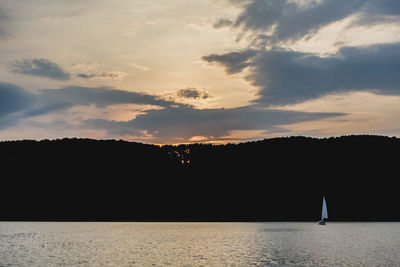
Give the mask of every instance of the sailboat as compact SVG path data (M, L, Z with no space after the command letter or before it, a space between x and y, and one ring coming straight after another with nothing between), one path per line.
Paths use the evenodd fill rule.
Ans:
M323 200L322 209L321 221L319 221L319 225L325 225L326 223L324 219L327 219L328 218L328 214L327 209L325 198L323 196Z

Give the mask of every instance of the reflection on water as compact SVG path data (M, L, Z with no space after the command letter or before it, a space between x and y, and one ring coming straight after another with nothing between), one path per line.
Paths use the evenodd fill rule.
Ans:
M37 266L71 265L78 266L165 266L169 265L176 266L282 266L345 266L400 266L400 223L331 223L326 226L319 226L315 223L66 223L0 222L0 266L18 266L22 265Z

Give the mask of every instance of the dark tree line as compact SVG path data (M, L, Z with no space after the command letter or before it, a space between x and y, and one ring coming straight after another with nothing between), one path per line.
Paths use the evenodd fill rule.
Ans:
M304 137L276 138L238 144L217 145L199 144L172 146L159 146L130 142L110 140L72 139L0 142L1 191L0 196L0 220L80 220L177 221L318 221L321 212L322 196L326 196L330 220L383 221L400 220L398 187L400 139L381 136L358 135L319 139Z

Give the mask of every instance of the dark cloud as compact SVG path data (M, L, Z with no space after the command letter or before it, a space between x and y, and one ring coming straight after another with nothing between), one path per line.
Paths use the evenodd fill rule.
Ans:
M70 78L70 74L66 72L58 65L46 59L40 58L34 58L32 59L24 59L13 61L9 66L10 70L16 73L27 75L40 76L53 79L60 80L67 80Z
M87 79L92 78L97 76L94 74L90 74L80 73L76 75L77 77Z
M101 78L114 80L118 80L123 79L126 75L126 73L120 72L102 72L98 73L89 73L91 74L84 73L80 73L76 75L77 77L86 79L95 78Z
M359 22L364 23L375 22L380 19L382 20L389 19L388 16L399 16L400 14L400 5L398 0L370 0L368 1L364 1L367 2L363 5L362 10L362 18ZM397 20L399 19L398 17Z
M234 23L230 20L226 19L218 19L213 25L214 28L216 29L232 26L233 24Z
M66 109L75 106L84 106L95 105L99 107L104 107L112 105L125 104L152 105L162 107L178 106L182 105L171 101L162 100L155 96L142 93L131 92L104 87L96 88L82 87L74 86L64 87L60 89L48 89L42 90L37 94L33 94L20 87L6 83L0 83L0 128L5 128L10 126L22 119L35 116L48 114Z
M178 97L191 99L189 98L198 99L206 99L212 97L211 95L204 91L199 90L196 88L184 88L186 89L182 89L177 92Z
M362 24L387 20L389 16L400 16L400 10L398 0L336 0L312 1L307 5L301 5L295 1L285 0L254 0L245 5L243 12L239 15L234 24L237 27L242 27L245 32L250 31L262 33L271 31L269 42L274 43L287 40L296 40L306 36L311 36L316 33L319 29L331 23L345 18L354 14L360 14L360 19L354 24Z
M286 131L278 126L304 121L314 120L345 115L337 113L311 113L258 108L249 106L240 108L226 109L205 109L201 110L188 107L172 108L167 108L160 110L150 110L130 121L125 122L121 122L102 120L88 120L84 122L85 127L107 130L109 134L130 135L137 133L137 131L145 131L153 135L156 140L163 142L175 142L180 138L187 140L191 137L196 136L203 136L213 140L228 135L231 130L253 130L276 131L280 128L283 132Z
M385 22L390 21L400 22L400 5L398 0L333 0L311 1L275 0L253 0L249 1L231 0L232 4L242 4L243 10L234 22L233 27L239 27L243 30L239 37L249 33L251 40L251 47L258 47L259 50L250 49L222 54L214 54L203 57L204 61L221 64L225 67L228 74L240 73L247 67L250 73L246 78L251 84L260 88L255 104L268 106L295 103L322 96L330 93L366 90L381 94L400 94L400 75L398 75L400 55L400 44L380 45L365 47L343 47L335 54L328 57L321 57L316 55L280 49L277 45L282 41L294 41L304 37L311 37L323 27L331 23L348 17L355 14L359 15L351 26Z
M0 129L6 128L11 126L15 124L18 120L21 115L20 113L24 112L27 109L31 108L32 104L34 100L34 95L26 91L22 88L8 83L0 83Z
M99 88L93 88L72 86L59 89L50 89L42 90L37 94L33 94L17 86L10 84L0 83L0 128L5 128L15 124L21 119L58 112L70 107L94 105L101 107L119 104L128 104L154 105L162 108L149 110L130 121L110 121L99 119L86 120L82 122L82 127L93 129L99 129L106 130L111 137L128 135L143 136L145 132L154 136L153 141L170 142L176 141L180 138L188 139L194 136L204 136L210 139L217 139L227 135L233 130L258 130L276 132L284 132L285 130L282 126L298 122L321 119L345 115L337 113L313 113L278 110L250 106L241 108L225 109L196 109L187 105L183 105L160 99L154 96L141 93L130 92L103 87ZM64 125L68 125L67 120Z
M22 88L12 84L6 83L0 83L0 117L5 115L22 111L28 107L29 107L33 100L33 94L26 91Z
M49 114L53 112L55 112L69 108L75 105L68 103L64 103L60 102L58 103L54 103L48 102L50 103L44 103L43 100L40 96L36 96L36 98L33 107L29 109L24 110L20 115L21 118L31 117Z
M251 66L251 59L257 55L257 51L251 50L245 50L247 51L237 52L232 52L220 55L216 54L214 54L207 56L202 57L203 60L211 63L212 62L217 62L224 65L226 68L227 73L232 74L241 72L244 68Z
M209 62L216 62L226 67L227 73L234 73L242 70L245 66L249 67L250 74L245 78L260 89L259 98L255 101L259 104L268 105L290 104L316 98L329 93L368 90L383 94L400 94L400 44L391 44L389 45L379 45L367 47L344 47L331 57L321 57L304 53L275 49L255 52L254 50L216 55L211 55L203 58Z
M70 86L59 89L45 89L40 91L41 95L40 96L43 101L47 103L62 103L72 105L94 105L102 107L119 104L131 104L152 105L166 107L177 104L175 102L163 100L155 96L142 93L132 92L105 87L93 88L89 87Z

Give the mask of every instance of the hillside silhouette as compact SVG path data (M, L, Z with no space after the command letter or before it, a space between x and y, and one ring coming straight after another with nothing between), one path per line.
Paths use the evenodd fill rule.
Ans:
M400 214L397 210L400 202L398 190L400 139L394 137L359 135L326 138L292 137L274 138L251 142L224 145L194 144L174 146L159 146L115 140L67 139L35 141L29 140L0 142L1 181L0 206L0 220L101 221L319 221L323 194L327 201L330 221L400 221Z

